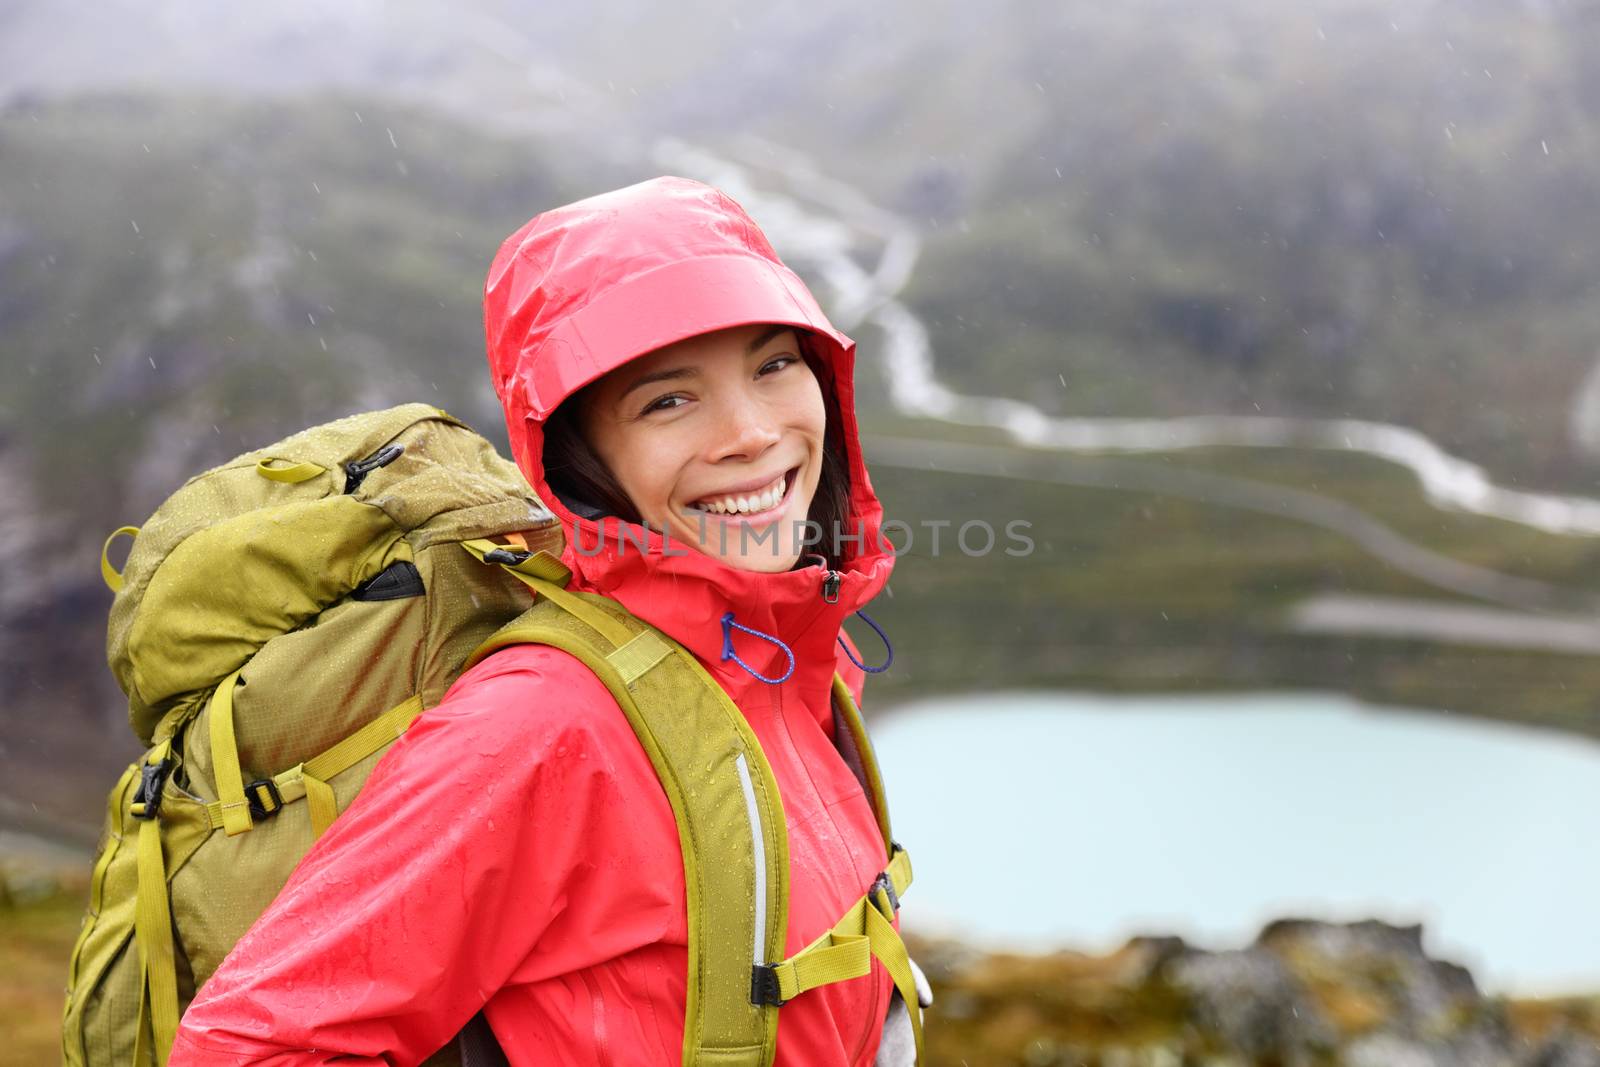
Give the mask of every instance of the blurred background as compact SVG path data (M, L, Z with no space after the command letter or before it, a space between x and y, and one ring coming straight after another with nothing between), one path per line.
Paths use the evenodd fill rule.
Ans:
M665 172L718 183L749 209L859 347L861 413L876 489L914 535L874 613L898 651L866 700L917 881L903 916L939 992L929 1033L936 1064L1599 1064L1600 570L1600 7L1577 0L1241 0L1060 4L818 1L802 5L287 2L261 6L13 0L0 6L0 968L0 1011L17 1063L53 1063L62 987L108 787L137 750L103 653L107 593L94 560L108 531L141 520L190 474L310 424L411 399L437 403L504 443L483 360L479 299L488 262L502 238L539 210ZM1028 523L1031 551L986 550L972 521Z

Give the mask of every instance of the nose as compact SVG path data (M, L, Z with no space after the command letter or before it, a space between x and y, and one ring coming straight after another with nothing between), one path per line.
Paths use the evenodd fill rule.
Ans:
M771 411L757 398L742 392L729 398L721 405L716 426L717 437L712 450L714 460L756 458L781 439L781 431Z

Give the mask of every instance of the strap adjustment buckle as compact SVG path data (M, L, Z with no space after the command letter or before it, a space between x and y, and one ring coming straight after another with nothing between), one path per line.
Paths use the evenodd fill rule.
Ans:
M886 916L891 917L900 910L900 901L892 880L886 870L878 875L869 890L868 897L873 900L875 905L878 892L881 888L885 894L891 907Z
M141 766L140 784L130 805L130 813L136 818L148 820L157 818L161 803L163 786L174 765L174 760L169 756L153 764L147 763Z
M277 784L274 780L267 778L254 781L245 786L244 790L248 808L254 821L264 820L279 813L284 808L284 802ZM270 800L271 806L267 806Z
M484 553L482 558L485 563L499 564L511 566L515 566L528 560L533 554L529 552L498 547Z
M769 964L757 964L753 966L750 999L752 1004L779 1007L787 1003L781 996L781 989L776 967Z

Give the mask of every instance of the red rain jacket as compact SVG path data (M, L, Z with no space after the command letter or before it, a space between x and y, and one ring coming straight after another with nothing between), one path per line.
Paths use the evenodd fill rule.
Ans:
M831 742L830 679L839 668L858 695L863 676L839 650L840 622L883 588L894 561L877 541L881 513L858 448L853 392L853 343L831 327L807 290L733 200L699 183L665 177L539 215L510 237L495 256L484 294L489 359L519 465L570 534L564 557L576 588L612 596L689 648L746 715L775 774L784 804L791 867L788 953L808 945L866 891L887 858L868 801ZM579 661L556 649L526 645L497 652L468 672L387 753L356 800L308 854L274 903L236 947L185 1014L170 1065L415 1064L446 1043L481 1007L512 1064L669 1065L681 1062L686 980L686 904L676 823L652 767L607 689ZM650 532L646 553L612 536L598 555L578 554L570 536L576 529L587 551L600 542L594 522L575 516L545 485L541 460L541 420L577 388L641 353L701 332L758 322L788 323L812 331L808 342L832 372L830 418L849 460L853 522L865 536L847 557L836 603L824 600L820 566L769 574L739 570ZM876 960L871 975L807 992L781 1009L776 1063L793 1067L872 1064L888 1004L891 981ZM796 656L792 676L769 686L722 656L721 615L731 609L739 622L782 639ZM786 664L777 647L740 633L734 645L754 670L778 677Z

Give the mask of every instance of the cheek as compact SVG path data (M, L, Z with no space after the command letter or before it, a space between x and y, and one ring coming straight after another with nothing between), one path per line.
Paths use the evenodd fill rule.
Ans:
M664 507L672 488L671 473L674 467L669 458L670 449L664 448L661 442L631 441L625 455L619 458L618 479L634 504L649 518L659 518L654 512Z
M814 376L808 374L791 401L788 423L821 443L826 427L827 412L821 388Z
M658 484L662 467L659 461L652 462L653 448L646 435L638 432L637 428L606 425L598 428L592 440L594 452L635 507L648 517L657 509L660 490Z

